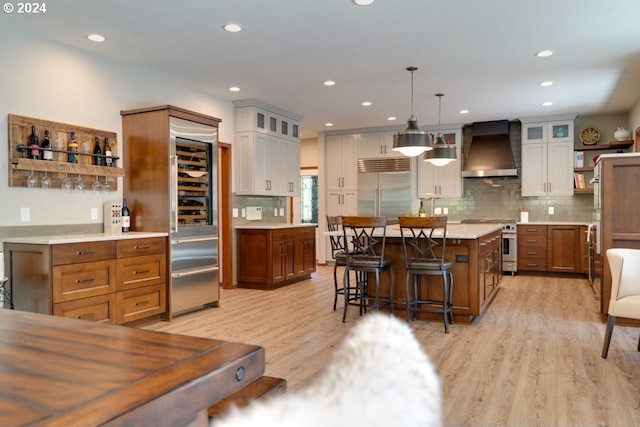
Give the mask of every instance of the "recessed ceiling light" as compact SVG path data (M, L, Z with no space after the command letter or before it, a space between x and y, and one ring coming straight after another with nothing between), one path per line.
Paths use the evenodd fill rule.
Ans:
M326 128L327 127L331 127L335 125L334 124L330 122L329 122L325 123Z
M460 110L459 113L460 114L468 114L469 112L469 110L463 109L464 110Z
M95 33L87 36L88 39L94 42L103 42L106 40L105 37L99 34L95 34Z
M396 119L396 117L395 116L391 116L386 119L389 121L395 121Z
M373 0L352 0L352 2L356 5L361 6L365 6L370 5L375 1Z
M555 53L551 50L544 50L539 52L538 53L537 51L536 56L541 57L548 57L553 55Z
M549 101L545 102L544 103L543 101L542 106L549 106L553 105L553 102Z
M234 33L239 32L243 29L242 28L240 25L232 23L231 23L223 26L223 29L228 32Z
M364 101L360 104L363 106L370 106L373 104L369 101Z
M322 83L326 86L333 86L337 83L334 82L336 81L328 80Z
M538 84L541 86L544 87L552 86L553 84L553 82L549 81L544 81Z
M240 88L235 86L231 86L233 87L229 87L229 91L236 92L240 91Z

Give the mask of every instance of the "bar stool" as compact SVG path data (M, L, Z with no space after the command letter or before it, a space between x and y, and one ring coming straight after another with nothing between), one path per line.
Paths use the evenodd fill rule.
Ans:
M332 255L334 262L333 277L334 275L334 295L333 310L336 310L338 295L344 294L344 287L339 287L337 277L337 269L339 265L345 267L347 263L346 249L344 243L344 236L340 234L335 235L329 235L330 239ZM328 231L336 233L341 233L342 217L340 216L327 216L327 227Z
M449 333L449 323L453 323L452 298L453 280L452 263L445 258L447 216L437 216L435 217L399 217L399 222L404 251L406 271L405 284L405 293L407 301L406 320L415 319L416 312L443 313L445 333ZM421 296L421 288L419 279L421 275L442 277L442 299L429 298L430 292L425 296ZM413 293L411 296L409 284L413 276Z
M386 240L386 228L387 222L386 217L343 216L342 223L344 243L350 242L353 249L346 252L346 264L343 282L345 301L343 317L345 323L348 306L355 304L359 306L361 316L369 304L369 273L375 273L374 307L378 312L381 302L390 309L393 314L393 306L394 282L391 260L384 255ZM379 293L381 271L388 271L390 276L389 298L381 298ZM349 276L350 270L355 272L355 284L350 283Z

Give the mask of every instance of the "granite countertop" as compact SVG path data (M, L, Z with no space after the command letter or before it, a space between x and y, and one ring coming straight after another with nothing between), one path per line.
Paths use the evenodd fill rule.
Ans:
M502 229L502 224L489 223L477 224L447 223L447 239L476 239L491 233ZM386 236L389 237L401 237L399 225L387 225ZM326 230L323 234L327 236L336 235L342 235L342 230L331 232ZM441 233L434 233L433 237L441 237Z
M86 234L52 235L36 236L11 237L2 239L2 243L42 244L49 245L55 244L78 243L101 241L135 239L140 238L163 237L167 237L169 233L157 232L127 232L129 233L115 234L96 233Z
M267 230L271 229L275 230L276 229L297 228L304 227L317 227L317 224L302 223L292 224L283 224L285 223L277 224L270 224L260 223L255 225L249 224L245 224L234 226L235 229L267 229Z

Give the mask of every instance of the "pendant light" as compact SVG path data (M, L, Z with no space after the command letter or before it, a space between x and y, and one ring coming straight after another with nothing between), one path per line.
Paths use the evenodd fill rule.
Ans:
M414 66L406 67L406 70L411 72L411 116L407 122L408 126L405 130L394 133L394 141L392 150L397 151L406 156L413 157L431 149L431 139L429 135L426 131L422 131L418 126L417 121L413 114L413 73L418 68Z
M442 133L438 131L435 137L435 142L432 147L432 150L426 152L423 160L431 163L435 166L444 166L457 159L456 150L456 146L453 144L447 144L444 140ZM441 100L444 94L438 93L434 95L437 96L439 100L438 128L441 124Z

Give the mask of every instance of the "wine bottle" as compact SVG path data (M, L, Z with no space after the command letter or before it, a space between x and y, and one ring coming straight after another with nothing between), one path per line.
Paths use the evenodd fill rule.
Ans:
M108 138L105 137L104 145L105 165L105 166L110 167L112 166L112 162L113 162L111 149L110 147Z
M71 132L70 141L69 139L68 146L68 162L71 163L78 163L78 143L77 141L75 132Z
M418 212L418 216L420 217L424 217L426 216L425 211L423 207L423 202L421 199L420 204L420 206Z
M95 144L93 152L93 164L97 166L102 166L103 164L102 152L100 146L99 137L95 137Z
M41 145L41 149L42 157L43 160L51 161L53 160L53 156L52 145L51 143L49 130L45 130L43 141Z
M40 158L40 153L39 140L35 132L35 126L32 125L31 135L29 137L29 147L30 159L37 160L41 159Z
M122 232L129 232L130 230L130 211L127 205L127 200L123 198L122 211L121 209L122 228Z

